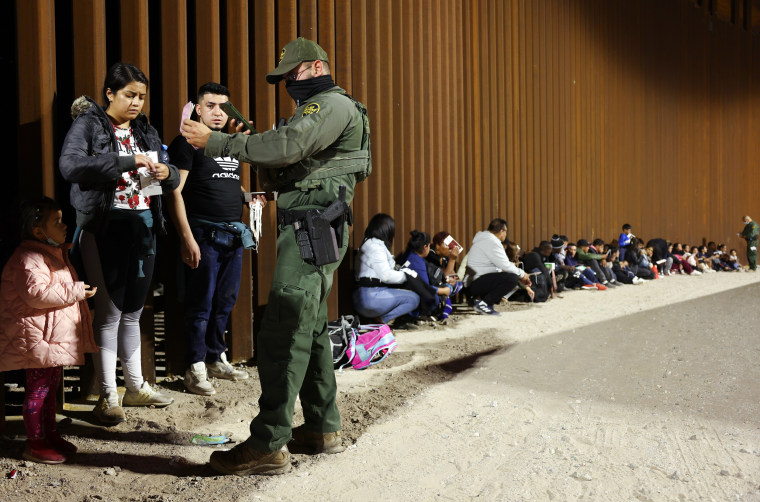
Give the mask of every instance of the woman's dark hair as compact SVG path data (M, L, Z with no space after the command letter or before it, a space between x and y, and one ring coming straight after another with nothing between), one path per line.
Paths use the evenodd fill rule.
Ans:
M507 256L512 263L517 263L519 259L520 251L519 245L516 242L510 241L506 243L506 249L505 249Z
M139 82L145 84L146 88L149 88L149 81L143 72L138 68L132 64L119 62L112 65L108 70L105 79L102 91L102 96L105 108L107 108L109 99L108 101L107 91L110 89L114 95L121 89L133 81Z
M384 242L386 247L390 250L392 245L395 234L395 221L390 215L383 213L378 213L372 217L364 233L364 241L372 238L376 238Z
M443 245L445 239L450 235L449 232L445 231L441 231L437 233L432 237L432 243L435 245Z
M18 235L20 240L36 239L33 233L34 228L42 226L45 220L52 211L56 211L61 209L60 205L54 200L48 197L43 197L36 200L22 202L19 207L18 222Z
M431 240L428 233L416 230L410 231L410 238L408 242L406 253L414 252L418 254L421 253L425 246L430 244Z

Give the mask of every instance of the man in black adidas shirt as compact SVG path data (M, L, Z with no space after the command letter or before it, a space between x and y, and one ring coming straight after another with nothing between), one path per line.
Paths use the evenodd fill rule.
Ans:
M230 365L226 359L224 334L230 313L237 299L241 277L243 247L239 238L224 225L240 223L242 211L239 161L230 157L205 157L203 149L195 149L179 134L169 147L169 155L180 174L180 185L173 193L170 209L179 235L181 256L185 265L185 326L188 344L188 366L184 381L185 387L191 392L202 395L215 395L215 390L208 380L208 376L233 380L249 378L247 373ZM228 116L219 106L229 100L229 89L217 83L208 83L201 86L195 108L199 121L213 130L222 131L227 127Z

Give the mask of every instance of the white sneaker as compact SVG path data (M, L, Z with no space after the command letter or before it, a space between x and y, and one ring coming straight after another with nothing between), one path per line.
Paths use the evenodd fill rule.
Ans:
M208 396L216 394L216 391L207 378L207 372L205 363L202 361L193 363L186 371L183 383L188 391L195 394Z
M221 353L221 360L207 365L207 369L208 375L217 378L235 381L243 380L249 378L248 373L244 370L235 368L227 361L225 353Z
M145 380L139 390L133 391L127 389L122 400L122 406L147 406L164 407L173 403L174 399L168 396L162 394L151 388L148 382Z

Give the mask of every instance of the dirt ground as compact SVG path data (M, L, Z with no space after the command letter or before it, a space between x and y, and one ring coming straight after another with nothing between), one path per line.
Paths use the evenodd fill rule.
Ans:
M215 475L205 464L214 448L189 444L193 433L225 434L240 442L248 436L248 423L258 410L259 387L255 367L247 368L252 378L244 382L215 381L218 394L208 398L185 393L181 381L164 381L159 385L175 397L175 404L163 410L127 408L127 422L108 429L94 424L87 406L67 405L59 429L81 449L67 465L47 466L19 460L25 438L20 420L11 420L0 442L0 501L104 500L153 501L358 500L597 500L686 501L760 500L760 273L719 273L696 277L677 276L603 292L572 291L543 305L509 304L500 307L501 317L478 316L461 309L450 324L396 332L399 349L382 363L365 371L343 370L337 376L346 452L334 456L292 454L293 470L281 476L241 478ZM4 476L13 468L20 472L14 480ZM298 410L294 424L303 422Z

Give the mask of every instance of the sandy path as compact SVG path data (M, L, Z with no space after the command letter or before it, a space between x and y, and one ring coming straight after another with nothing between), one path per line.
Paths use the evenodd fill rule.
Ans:
M206 500L455 500L760 500L759 358L760 274L744 273L671 278L604 292L572 292L544 305L508 305L502 317L463 316L453 326L398 333L399 349L386 362L363 372L348 370L338 374L340 404L349 450L337 456L294 455L294 470L280 477L225 478L216 476L204 466L211 449L186 444L187 435L194 431L233 432L235 438L247 437L247 422L256 411L257 383L255 376L244 386L219 382L221 392L211 400L182 393L180 382L165 383L178 402L166 410L128 410L129 422L110 429L89 425L86 413L67 412L76 419L65 430L82 449L73 463L60 466L21 466L23 475L15 480L0 480L0 500ZM16 466L22 438L1 441L0 470Z
M758 430L758 339L747 337L744 328L759 325L760 287L755 285L725 294L720 302L707 298L600 323L581 330L560 333L516 345L505 352L480 361L475 368L454 381L434 387L400 410L399 414L368 431L342 459L326 461L310 471L304 488L336 500L371 496L377 490L390 500L579 500L744 500L759 499L760 437ZM753 297L754 315L728 324L720 314L747 294ZM355 464L354 480L361 481L337 488L322 479ZM374 477L376 483L361 482Z
M474 368L452 381L432 387L382 423L369 429L347 453L330 458L302 473L297 488L285 480L271 483L266 495L253 494L243 500L266 500L272 494L288 499L303 490L324 495L325 501L382 497L391 500L760 500L760 366L756 363L760 357L760 285L755 284L699 299L700 288L679 295L694 299L651 310L638 297L687 288L696 278L677 277L626 291L637 295L624 305L612 300L593 312L574 304L579 295L568 295L562 308L575 320L594 321L616 311L642 311L579 328L537 337L551 328L542 326L531 332L521 327L528 319L548 314L554 303L524 312L506 314L497 322L505 324L500 336L526 340L477 362ZM338 472L354 472L346 482L329 481ZM600 303L608 300L599 293L592 293ZM710 276L698 286L720 278Z

